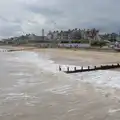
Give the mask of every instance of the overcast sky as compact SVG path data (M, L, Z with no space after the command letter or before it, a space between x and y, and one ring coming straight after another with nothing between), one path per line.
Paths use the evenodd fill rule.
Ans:
M120 9L120 0L0 0L0 38L4 38L12 36L17 36L23 34L30 33L34 33L38 35L41 35L41 29L44 28L46 32L47 31L55 29L59 29L80 28L97 28L102 32L116 32L120 31L120 17L119 13Z

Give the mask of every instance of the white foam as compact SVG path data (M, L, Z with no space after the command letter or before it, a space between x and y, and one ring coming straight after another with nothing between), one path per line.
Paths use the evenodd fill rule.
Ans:
M71 85L61 85L63 86L58 86L54 88L48 89L45 91L49 91L56 94L68 95L68 92L72 89Z
M59 70L57 70L58 68L57 64L54 64L54 61L51 60L47 57L49 56L44 56L44 55L33 52L27 52L23 51L25 52L16 52L14 57L13 58L14 60L19 62L26 63L31 63L29 64L34 65L44 70L50 71L52 72L56 72Z
M10 93L6 94L6 96L5 101L14 100L16 100L26 98L30 98L31 96L25 93Z
M105 87L120 88L120 74L119 76L120 72L115 71L111 71L107 70L105 71L101 71L89 72L74 74L70 75L75 78L76 78L76 79L81 81L84 82L93 84L97 86L104 87Z
M78 80L84 82L90 83L95 85L98 86L105 87L120 88L120 76L119 74L120 72L115 71L111 71L107 70L105 71L101 71L89 72L74 74L70 74L69 76L74 80ZM15 60L19 62L20 62L24 63L23 62L27 63L25 62L32 64L37 67L46 71L52 72L56 73L59 72L58 67L59 69L59 65L54 63L54 61L50 60L49 56L47 56L33 52L28 52L22 51L24 52L15 52ZM77 67L77 69L82 68L79 66L69 65L61 65L62 67L62 71L66 71L67 70L67 66L69 66L70 71L71 70L74 70L74 67Z
M120 109L109 109L108 113L112 114L118 112L120 112Z
M66 71L68 66L69 66L70 71L71 70L74 70L74 67L80 68L80 67L72 65L66 65L58 64L60 65L56 64L55 63L55 62L51 60L49 56L44 55L33 52L28 52L23 51L19 52L15 52L15 57L13 58L15 61L33 64L42 69L46 71L54 72L55 73L59 72L59 65L61 66L62 70L62 71Z
M17 72L15 73L10 73L10 75L15 76L28 76L26 77L33 76L31 74L23 72Z

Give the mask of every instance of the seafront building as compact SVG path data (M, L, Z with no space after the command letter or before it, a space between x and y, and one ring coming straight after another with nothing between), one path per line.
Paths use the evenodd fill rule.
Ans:
M101 40L100 36L99 35L99 30L94 29L96 28L92 29L86 29L88 30L83 29L85 30L77 29L78 28L71 30L70 29L66 31L52 31L54 32L50 31L49 32L47 35L47 38L50 40L82 40L80 39L85 40L83 39L88 40Z
M22 35L18 37L12 37L7 39L3 39L2 41L3 45L4 43L7 44L25 44L30 43L32 44L37 43L41 43L39 44L44 43L50 43L55 45L59 43L87 43L91 44L91 42L95 40L95 42L98 41L106 41L116 43L114 42L120 40L120 32L119 34L115 33L107 34L101 34L100 35L99 30L98 30L94 28L94 29L80 29L74 28L76 29L72 29L57 31L50 31L46 34L43 28L41 32L42 33L41 36L33 34L30 34Z

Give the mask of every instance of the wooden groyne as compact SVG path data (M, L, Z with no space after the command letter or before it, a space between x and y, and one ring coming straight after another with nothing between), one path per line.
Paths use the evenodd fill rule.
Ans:
M19 51L23 51L21 50L8 49L3 49L1 50L0 51L1 52L10 52Z
M5 49L1 49L0 52L9 52L9 50Z
M92 67L88 66L89 67L85 68L83 66L79 69L76 68L78 67L74 67L74 69L72 70L70 70L70 67L67 67L67 70L65 71L62 72L64 72L68 74L73 73L86 72L94 71L101 70L106 70L111 69L120 68L120 64L118 62L117 64L105 65L96 66ZM59 71L61 71L63 70L62 69L60 65L59 67Z
M10 52L21 51L30 50L34 48L27 48L25 49L1 49L0 52Z

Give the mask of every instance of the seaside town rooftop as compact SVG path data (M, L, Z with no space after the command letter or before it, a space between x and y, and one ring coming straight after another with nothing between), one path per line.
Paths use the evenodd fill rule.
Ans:
M86 29L88 30L83 29L83 30L75 28L76 29L69 29L66 31L61 31L63 30L59 31L52 31L54 32L50 31L49 32L47 35L47 38L50 40L56 39L59 40L69 40L73 39L78 40L83 39L87 40L86 39L90 40L89 39L98 40L102 39L99 37L99 30L94 29L96 28L90 29Z
M35 43L46 43L44 42L48 43L50 42L54 43L56 42L59 43L57 42L70 43L68 42L75 43L73 42L79 43L83 42L84 43L91 41L102 41L113 42L113 43L119 40L120 40L120 34L114 33L108 33L102 34L101 35L100 30L99 30L95 28L91 29L80 29L76 28L74 29L62 30L50 31L46 33L44 29L42 29L41 34L41 36L33 34L27 34L16 37L12 37L5 39L2 40L1 43L14 44L14 43L17 44Z

